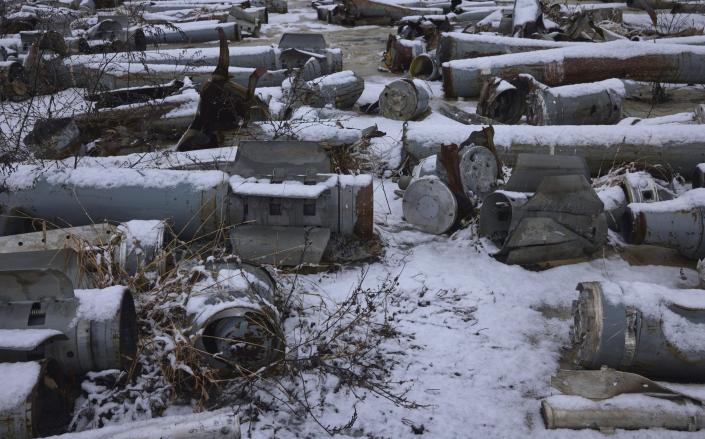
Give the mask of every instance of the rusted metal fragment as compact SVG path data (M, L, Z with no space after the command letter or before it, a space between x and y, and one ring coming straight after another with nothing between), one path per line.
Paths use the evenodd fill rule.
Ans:
M438 111L445 116L457 122L467 125L483 125L497 124L501 125L503 124L486 117L464 111L452 105L442 101L439 106Z
M263 68L257 68L251 75L247 88L235 83L230 80L228 68L229 64L229 53L228 44L223 30L219 28L220 44L220 55L218 64L212 75L211 79L203 85L200 93L201 97L195 118L178 143L176 150L181 151L187 151L197 149L219 147L221 142L219 137L222 131L237 129L247 125L250 120L260 120L269 116L268 107L254 93L258 79L267 71Z
M383 58L385 66L393 73L402 73L408 70L414 58L425 52L425 48L423 42L415 40L402 39L390 34L388 38L385 52Z
M458 220L466 219L472 216L474 207L465 190L460 170L460 158L458 145L453 144L448 145L442 145L440 154L438 156L438 161L446 171L448 186L456 199L458 206Z
M162 99L177 92L185 85L183 81L175 80L168 83L160 85L136 87L118 89L91 94L86 97L87 100L95 102L95 107L98 109L148 101L154 99Z
M28 86L26 82L26 76L22 64L18 61L0 61L0 101L5 100L19 101L28 97Z
M68 117L57 119L41 119L36 122L33 129L24 139L24 143L29 146L34 150L38 157L49 158L64 158L76 153L82 144L80 129L73 118Z
M521 73L530 74L537 80L549 86L555 86L597 81L613 78L631 79L640 81L697 84L705 82L705 48L693 46L666 44L645 44L638 42L615 41L607 43L588 43L564 48L544 50L530 53L503 55L474 59L450 61L443 64L444 89L446 97L474 97L480 94L483 79L488 76L511 77ZM598 57L596 49L601 53Z
M526 100L532 85L532 79L525 76L527 75L518 75L516 77L505 80L496 77L488 78L484 81L477 108L477 113L482 116L499 122L505 124L514 124L518 123L526 112Z

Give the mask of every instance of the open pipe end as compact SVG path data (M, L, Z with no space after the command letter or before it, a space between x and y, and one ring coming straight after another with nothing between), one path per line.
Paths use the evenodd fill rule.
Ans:
M635 212L628 206L625 213L622 217L620 231L623 238L627 243L635 245L643 244L646 232L646 220L644 214L639 212Z
M427 54L422 54L412 59L409 69L409 73L412 78L417 78L423 80L435 80L440 78L440 74L437 63L432 57Z

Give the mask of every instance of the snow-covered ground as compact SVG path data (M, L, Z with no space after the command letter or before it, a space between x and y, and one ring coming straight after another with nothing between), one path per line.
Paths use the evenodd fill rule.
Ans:
M327 316L319 308L322 301L332 308L346 300L362 279L362 287L374 290L391 278L398 278L398 283L374 314L377 325L390 328L386 337L377 338L393 395L404 395L401 405L362 385L351 390L330 374L302 372L299 385L310 404L310 414L290 411L285 398L254 416L244 414L247 406L238 395L223 396L221 405L241 412L243 438L326 438L326 430L342 426L336 437L393 439L422 437L438 439L523 438L603 438L605 434L597 431L545 430L539 409L541 399L557 392L550 387L550 376L569 362L565 355L569 341L571 302L577 298L576 284L586 281L630 281L651 282L671 288L698 288L699 280L693 264L685 267L669 253L625 246L613 235L603 255L590 261L535 271L501 263L490 256L498 249L478 236L475 222L449 236L435 236L420 232L402 219L402 201L390 176L401 164L403 123L375 116L329 110L341 119L341 125L356 132L374 124L386 135L371 140L370 149L377 169L387 169L374 179L374 226L384 250L375 262L348 264L328 272L312 274L276 273L284 294L292 287L296 309L284 323L289 347L300 343L299 324L316 326ZM343 49L344 67L364 76L366 83L359 105L375 102L385 85L400 76L376 70L388 33L396 33L393 27L363 26L352 29L317 21L315 12L306 0L290 0L288 14L271 14L260 38L242 41L243 46L276 43L283 32L300 31L324 32L329 46ZM178 162L179 158L154 154L126 159L87 158L78 163L99 169L75 173L111 185L101 166L157 167ZM701 85L680 92L690 100L677 100L657 107L633 104L630 116L659 115L692 110L692 104L705 96ZM422 123L429 138L466 137L470 129L433 111ZM44 107L56 106L57 116L86 110L89 105L71 90L39 99ZM662 430L616 431L609 438L701 438L704 434ZM12 104L12 111L0 123L0 128L9 132L27 122L21 133L27 133L36 115L23 112L23 104ZM170 400L164 414L184 416L202 408L195 399L191 404ZM645 13L624 13L626 23L646 27L650 22ZM146 409L115 418L114 423L125 423L153 415ZM433 110L442 99L441 82L430 83ZM458 101L457 107L474 112L476 101ZM272 97L274 107L281 89L259 90ZM327 127L312 127L307 132L319 131L321 140L326 140ZM277 389L276 378L265 378L267 389ZM149 395L140 395L138 405L150 406ZM217 150L219 157L231 157L232 148ZM83 389L90 395L94 388L85 382ZM276 399L270 394L260 393L261 399ZM125 170L114 175L131 175Z
M450 236L433 236L416 231L402 219L401 199L394 194L395 184L377 179L375 183L375 225L387 251L380 262L362 266L349 266L336 273L298 276L302 291L310 288L341 302L355 286L365 271L365 286L375 287L390 275L399 277L399 286L385 311L398 334L386 341L383 349L392 361L391 380L399 382L397 390L409 389L408 398L424 407L413 409L401 408L382 398L368 393L362 402L353 394L328 394L328 401L320 410L320 418L323 424L345 424L356 406L358 419L351 431L338 437L403 438L419 437L411 429L423 427L423 437L442 438L597 438L605 435L597 431L545 430L540 414L540 399L558 392L550 388L550 377L559 367L563 347L568 345L571 301L577 298L576 284L585 281L644 281L675 288L695 288L698 284L697 273L691 269L653 265L633 266L615 254L585 262L536 272L498 262L490 256L495 249L485 241L477 239L473 225ZM253 427L252 438L324 437L325 433L312 419L292 421L289 412L265 413ZM660 430L618 431L608 437L623 438L654 438L703 437L701 432L690 433ZM313 388L323 392L331 392L319 384ZM243 433L251 426L243 424Z

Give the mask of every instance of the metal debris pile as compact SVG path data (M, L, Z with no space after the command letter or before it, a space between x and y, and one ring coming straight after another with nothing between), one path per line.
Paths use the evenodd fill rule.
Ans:
M243 399L215 390L221 381L281 373L297 361L318 368L329 347L312 338L293 348L286 343L297 329L290 319L297 276L380 262L389 243L375 226L375 190L393 179L407 232L480 241L498 263L538 271L593 260L606 254L671 249L687 268L705 267L705 8L702 3L631 0L626 3L561 3L537 0L316 0L310 4L322 27L347 31L358 25L379 31L379 78L357 72L352 48L330 34L294 31L267 34L291 9L285 0L8 0L0 4L0 129L0 374L13 385L13 396L0 398L0 436L9 438L56 437L67 438L239 438ZM578 282L569 344L552 385L560 394L536 398L546 429L666 429L696 431L705 428L705 399L671 383L704 382L705 292L700 288L674 289L647 282ZM382 294L359 289L345 311L359 315L363 295L370 315L379 310ZM364 388L360 364L335 365L336 378ZM209 410L185 416L162 416L177 397ZM366 386L401 407L420 407L383 387ZM344 330L335 330L366 357L377 356ZM387 365L381 360L367 364L375 371L364 379L381 380ZM390 334L384 297L384 324L370 332ZM322 357L298 359L304 345ZM315 419L327 433L339 433Z

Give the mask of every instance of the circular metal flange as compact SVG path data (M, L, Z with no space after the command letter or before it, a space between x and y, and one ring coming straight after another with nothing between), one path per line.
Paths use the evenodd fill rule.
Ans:
M461 179L465 192L470 196L481 196L492 191L496 183L498 175L498 169L496 160L493 154L488 148L480 146L473 146L463 151L459 166Z
M458 214L458 206L455 197L447 185L436 177L428 176L413 181L405 191L402 205L404 217L408 222L425 232L435 234L441 234L446 232L455 224Z

